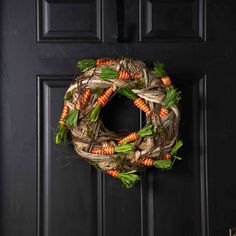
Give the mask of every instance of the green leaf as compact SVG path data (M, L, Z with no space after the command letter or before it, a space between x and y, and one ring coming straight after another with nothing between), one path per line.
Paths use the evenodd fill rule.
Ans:
M177 154L178 150L183 146L183 141L181 140L177 140L179 141L176 141L175 145L172 149L170 153L172 157L173 156L175 159L179 160L182 160L182 158L178 157Z
M100 78L104 80L109 79L113 79L118 77L118 72L115 70L108 67L102 67L101 69L101 73Z
M183 141L181 140L177 140L174 147L173 147L171 151L171 155L174 156L176 153L177 155L178 150L183 146Z
M131 143L126 144L128 143L122 143L115 147L115 152L120 153L129 153L133 151L134 149L134 145L135 144Z
M151 124L149 125L144 126L144 128L143 128L138 132L138 136L141 137L146 137L152 135L153 133L152 128L153 130L153 125Z
M83 72L90 69L96 65L96 61L92 59L85 59L78 61L77 66L82 72Z
M157 168L162 169L169 169L171 166L171 162L172 164L171 160L155 160L153 165Z
M75 109L71 111L66 118L66 124L71 127L75 127L77 124L79 112L79 110Z
M181 91L177 91L177 89L175 89L171 86L166 88L166 95L165 100L163 106L163 107L167 109L168 108L174 105L175 104L177 104L181 98Z
M97 104L93 110L88 114L88 118L90 122L96 122L98 119L100 113L101 107L101 106Z
M64 142L68 141L68 132L67 128L62 125L59 125L57 129L57 131L55 137L55 143L57 144L66 143Z
M137 95L133 93L131 89L127 87L123 88L119 88L117 92L122 95L132 100L135 100L137 97Z
M132 188L136 182L140 180L140 177L136 174L134 174L138 171L134 170L131 170L133 171L124 172L120 172L118 175L118 179L120 179L126 188Z
M154 66L152 72L153 74L159 77L163 77L167 76L167 73L166 73L164 64L162 64L158 62L157 62L153 64Z

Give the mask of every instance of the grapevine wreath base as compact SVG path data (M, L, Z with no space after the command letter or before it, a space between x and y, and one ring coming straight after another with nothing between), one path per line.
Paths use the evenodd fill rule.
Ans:
M177 105L180 99L181 92L174 87L162 64L158 63L154 63L153 69L149 70L143 61L126 58L118 59L106 58L102 58L96 60L88 59L79 61L77 65L81 72L66 92L64 98L64 106L63 111L59 120L59 125L56 133L55 140L57 144L72 140L76 152L94 166L115 178L120 179L127 188L132 187L140 178L138 174L146 168L153 166L159 169L171 169L175 160L180 158L176 156L177 151L182 145L182 140L177 140L179 127L180 113ZM117 94L127 97L129 99L133 100L133 104L146 114L146 125L140 130L122 136L106 129L99 117L100 111L112 97Z

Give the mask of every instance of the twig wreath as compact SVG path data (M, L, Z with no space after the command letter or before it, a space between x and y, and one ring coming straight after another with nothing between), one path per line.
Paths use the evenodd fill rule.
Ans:
M89 59L81 60L76 64L82 73L78 76L65 93L64 100L64 107L59 121L59 125L55 137L56 144L64 143L71 139L77 154L87 160L90 164L94 166L115 178L120 179L127 188L131 188L140 178L138 174L143 170L149 167L153 166L159 169L166 170L171 169L176 159L182 159L177 156L177 152L184 143L178 137L180 113L177 105L180 99L181 92L174 87L170 78L167 74L163 64L159 63L154 63L153 69L149 70L144 62L128 58L117 59L107 58L102 58L95 60ZM130 133L123 137L107 129L99 118L100 111L116 93L133 100L133 104L146 114L146 124L141 130Z

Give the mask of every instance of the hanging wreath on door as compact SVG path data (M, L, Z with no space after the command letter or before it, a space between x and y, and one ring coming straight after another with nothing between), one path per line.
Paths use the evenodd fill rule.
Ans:
M115 178L120 179L126 188L130 188L140 179L139 174L144 169L152 166L162 170L167 170L171 169L176 159L182 159L177 156L177 152L184 143L178 137L180 114L178 103L181 98L181 93L173 84L166 72L163 64L159 63L154 63L153 69L149 70L144 62L128 58L117 59L107 58L102 58L95 60L89 59L81 60L76 64L82 73L75 80L67 90L64 97L64 106L55 137L56 145L71 140L77 153L91 164L101 170ZM146 115L146 123L141 129L122 136L111 131L106 128L99 116L101 109L117 94L127 97L133 101L133 105L140 109Z

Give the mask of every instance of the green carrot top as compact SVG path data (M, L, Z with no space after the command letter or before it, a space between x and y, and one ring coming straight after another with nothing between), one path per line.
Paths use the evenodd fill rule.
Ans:
M128 98L132 100L135 100L137 97L137 95L133 93L131 89L127 87L123 87L125 88L119 88L117 91L118 93L122 95L127 97Z
M125 143L122 143L115 147L115 151L118 153L129 153L133 151L134 149L135 148L133 143L127 143L129 144Z
M172 149L170 153L171 155L172 156L180 160L181 160L181 158L177 156L177 153L179 149L183 146L183 141L181 140L177 140L174 147Z
M92 59L85 59L78 61L77 66L82 72L83 72L90 69L96 65L96 61Z
M157 62L153 64L154 66L152 72L153 74L159 77L163 77L167 76L167 75L164 64Z
M147 125L143 127L139 132L138 130L138 136L141 137L146 137L152 135L153 133L152 128L153 130L153 125L151 124L149 125Z
M118 72L115 70L111 68L107 67L102 67L101 69L101 73L100 78L104 80L109 79L113 79L118 77Z
M168 108L174 105L175 104L177 104L181 98L180 93L181 95L181 91L177 91L176 89L171 86L166 88L166 95L165 100L163 106L164 108Z

